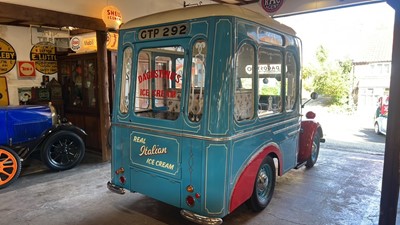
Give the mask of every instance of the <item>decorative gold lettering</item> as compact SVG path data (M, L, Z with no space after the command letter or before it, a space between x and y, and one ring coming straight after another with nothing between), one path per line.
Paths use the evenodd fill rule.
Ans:
M133 139L133 141L137 143L146 144L146 139L138 136L134 136Z
M149 156L154 155L167 154L167 149L166 147L162 148L156 145L153 145L151 149L144 145L140 148L140 151L139 156Z

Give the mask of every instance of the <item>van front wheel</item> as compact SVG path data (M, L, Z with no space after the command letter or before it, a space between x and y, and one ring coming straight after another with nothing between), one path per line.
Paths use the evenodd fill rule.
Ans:
M269 203L271 201L275 186L276 176L276 171L274 162L271 157L267 156L262 162L259 168L254 185L253 192L251 198L247 202L248 206L254 211L258 212L263 210Z

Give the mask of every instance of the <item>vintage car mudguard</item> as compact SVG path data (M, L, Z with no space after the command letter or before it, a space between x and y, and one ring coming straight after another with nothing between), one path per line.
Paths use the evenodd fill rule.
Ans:
M256 179L257 174L262 161L268 155L272 155L273 158L278 158L278 162L281 162L282 156L280 151L278 145L274 144L270 144L262 149L258 154L255 154L255 157L251 158L248 163L242 171L239 176L234 186L230 200L230 206L229 211L231 212L251 197L254 187L254 183ZM279 167L278 170L278 174L282 175L283 171L282 170L283 167L278 163Z
M301 163L306 161L310 158L312 149L312 144L315 133L318 132L321 140L323 138L323 134L322 129L319 123L313 120L305 120L301 122L300 142L299 145L298 160L297 158L298 163Z
M40 143L40 144L44 142L46 140L52 135L57 132L62 130L66 131L65 130L73 132L80 136L86 136L87 134L84 130L68 122L69 123L62 123L52 127L42 133L41 138L42 139Z

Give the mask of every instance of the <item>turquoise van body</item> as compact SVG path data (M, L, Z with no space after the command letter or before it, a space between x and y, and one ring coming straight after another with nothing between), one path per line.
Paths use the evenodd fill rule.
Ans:
M220 224L225 216L245 202L255 211L261 211L270 202L275 185L276 176L303 165L312 167L317 159L322 133L320 125L311 118L303 122L301 112L301 42L292 29L267 17L240 7L215 4L174 10L135 19L123 25L119 32L118 65L116 80L116 94L112 122L112 177L108 185L111 190L122 194L126 190L142 194L182 209L181 214L187 219L202 224Z

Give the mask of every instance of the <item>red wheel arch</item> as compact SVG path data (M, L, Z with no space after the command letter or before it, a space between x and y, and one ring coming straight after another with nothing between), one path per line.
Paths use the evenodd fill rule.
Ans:
M283 166L280 165L282 157L280 150L276 144L270 144L262 149L259 153L254 156L245 167L238 177L234 186L230 200L230 206L229 210L231 212L243 203L249 199L252 194L255 180L259 167L264 158L268 155L272 155L272 158L278 158L278 174L281 175L283 171L282 170Z
M297 158L298 163L300 163L306 161L311 156L312 146L313 139L316 132L320 132L320 137L322 138L323 137L322 130L319 123L316 122L312 120L305 120L307 121L302 121L301 126L302 132L301 130L300 137L300 142L299 146L298 159Z

